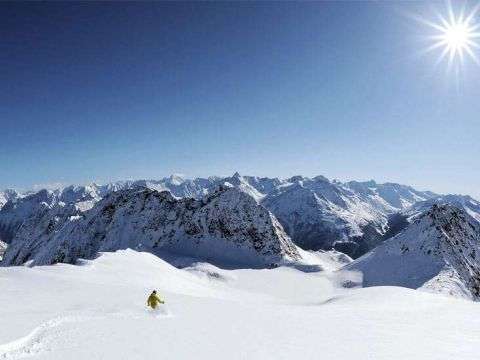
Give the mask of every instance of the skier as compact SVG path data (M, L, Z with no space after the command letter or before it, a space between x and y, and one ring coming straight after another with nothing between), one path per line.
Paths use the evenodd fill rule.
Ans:
M147 305L151 307L152 309L156 309L156 308L158 304L164 304L164 302L157 294L156 290L155 289L150 295L148 298L147 303Z

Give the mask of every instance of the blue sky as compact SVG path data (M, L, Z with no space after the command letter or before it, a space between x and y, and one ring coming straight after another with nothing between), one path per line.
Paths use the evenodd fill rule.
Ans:
M427 18L435 16L429 3L323 3L93 3L0 3L0 187L30 188L35 184L103 182L129 178L159 178L176 172L189 176L228 175L238 171L244 174L285 177L297 174L311 176L322 174L330 178L400 182L440 192L467 193L480 199L480 106L479 95L480 67L469 60L465 63L458 79L442 62L435 68L438 52L417 56L427 44L423 38L429 30L404 14L417 13Z

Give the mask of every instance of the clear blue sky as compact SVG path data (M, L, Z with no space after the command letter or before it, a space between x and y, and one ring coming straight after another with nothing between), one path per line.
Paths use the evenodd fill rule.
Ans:
M101 182L129 178L158 178L177 172L188 176L229 175L236 171L245 174L286 177L297 174L310 176L322 174L329 178L392 181L441 192L468 193L480 199L480 66L466 62L458 83L442 63L433 70L437 57L434 53L417 56L425 44L420 38L428 29L404 15L408 11L430 16L431 6L415 3L323 3L63 3L2 3L0 7L0 187L28 188L36 184Z

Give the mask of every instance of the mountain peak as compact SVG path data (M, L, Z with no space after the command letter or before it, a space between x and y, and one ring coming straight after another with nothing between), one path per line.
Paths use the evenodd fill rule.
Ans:
M299 175L296 175L291 177L290 178L286 180L291 183L298 183L304 180L305 178L303 176Z
M364 286L401 286L451 294L472 299L480 299L480 225L462 209L449 204L435 204L401 232L348 266L349 270L357 270L362 272L364 277Z
M330 180L326 177L322 175L318 175L314 177L313 180L319 182L330 182Z
M172 174L168 179L169 182L173 185L180 185L186 181L182 174Z

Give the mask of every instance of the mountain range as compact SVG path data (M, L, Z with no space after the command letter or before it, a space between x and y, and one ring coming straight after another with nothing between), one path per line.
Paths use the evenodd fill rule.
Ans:
M230 177L215 177L190 179L174 176L158 180L121 181L104 185L70 186L60 190L44 190L34 193L21 194L12 190L0 193L0 207L11 200L9 205L0 214L0 238L8 242L13 236L17 227L35 210L39 203L47 203L50 207L60 203L73 204L81 210L87 210L107 194L118 190L143 187L160 191L168 191L176 198L192 197L198 199L215 190L219 185L227 183L249 194L260 204L272 212L280 221L287 232L295 242L308 249L319 249L338 246L344 248L350 244L353 248L364 240L369 240L383 236L387 230L388 220L390 216L411 208L413 204L418 204L417 209L430 206L434 203L445 202L460 204L475 217L479 218L480 208L479 202L467 196L453 195L444 196L428 191L418 191L409 186L392 183L379 184L374 181L360 182L353 181L345 183L330 181L322 176L311 178L297 176L285 179L242 176L237 173ZM366 252L365 249L345 249L351 254ZM324 238L329 233L328 239Z
M109 251L130 248L156 253L164 250L184 256L197 256L217 263L249 266L266 266L285 260L299 258L299 253L274 216L264 208L258 205L253 198L233 187L221 186L217 190L198 200L191 198L176 199L167 191L160 192L145 188L136 188L116 191L108 194L88 211L82 211L70 204L50 207L46 206L22 225L5 255L4 262L10 265L19 265L29 261L37 265L61 262L75 263L79 258L93 258L100 251Z
M0 193L0 241L9 245L4 255L3 265L48 264L59 262L75 263L79 258L94 258L98 252L129 248L139 249L155 253L167 252L187 256L195 256L226 266L268 267L301 259L303 250L337 250L357 259L351 266L367 269L363 255L370 251L378 251L389 243L412 238L413 230L434 209L443 209L444 203L457 211L457 216L470 219L460 225L468 230L471 224L480 221L480 202L468 196L438 194L428 191L419 191L409 186L391 183L332 181L322 176L312 177L295 176L285 179L236 175L231 176L187 179L175 175L159 180L122 181L104 185L70 186L62 189L23 193L11 190ZM365 285L375 283L369 276L365 276ZM427 237L436 239L438 234L429 233ZM468 284L471 296L477 296ZM455 215L447 210L446 217ZM404 282L413 286L419 284Z

